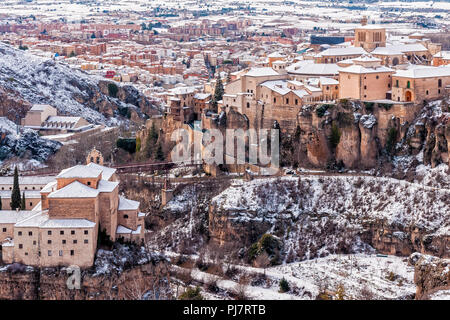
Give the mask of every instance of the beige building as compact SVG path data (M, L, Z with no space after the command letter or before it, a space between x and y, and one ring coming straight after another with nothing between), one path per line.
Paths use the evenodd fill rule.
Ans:
M392 75L394 74L395 70L380 65L381 60L370 55L365 55L361 57L353 60L353 65L341 69L339 73L339 82L340 86L339 95L339 99L356 99L365 101L376 100L380 100L390 98L387 93L391 90Z
M33 105L33 106L22 120L22 125L27 128L38 130L41 134L48 135L60 134L72 132L80 132L94 127L94 126L81 117L62 116L58 116L56 108L49 105Z
M392 100L396 101L407 102L411 101L416 103L420 103L425 100L435 100L445 97L446 91L450 89L450 66L444 66L436 67L428 66L411 66L405 70L399 70L392 76Z
M82 267L90 267L93 263L97 247L98 229L104 230L113 241L120 238L131 241L140 242L144 240L144 214L139 212L139 202L130 200L119 196L118 187L119 183L116 178L115 170L90 161L88 165L78 165L64 170L44 187L40 190L41 200L32 210L14 211L0 210L0 242L2 246L2 258L4 263L18 262L23 264L43 267L75 265Z

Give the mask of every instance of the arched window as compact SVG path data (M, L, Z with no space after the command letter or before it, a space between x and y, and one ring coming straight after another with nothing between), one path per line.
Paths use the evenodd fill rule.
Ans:
M126 213L124 216L124 219L128 219L128 215Z
M250 103L248 101L246 105L247 105L247 108L250 108Z
M438 79L438 87L442 87L442 79Z

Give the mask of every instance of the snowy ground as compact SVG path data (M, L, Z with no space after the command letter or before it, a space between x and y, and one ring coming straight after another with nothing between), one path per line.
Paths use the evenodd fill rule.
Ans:
M343 288L344 299L413 299L417 287L413 284L414 268L407 265L407 258L392 256L382 257L384 256L356 254L357 255L331 255L327 257L273 267L265 269L234 265L242 273L254 279L265 274L265 280L258 282L253 281L245 287L246 296L250 299L270 299L289 300L296 299L305 300L314 299L322 292L329 292L332 298L339 286ZM230 280L193 269L191 275L194 280L204 284L210 283L213 279L217 280L217 287L226 292L235 293L239 287L236 279ZM282 278L286 279L290 286L290 291L285 293L279 292L279 283ZM204 297L215 299L219 298L218 294L205 293ZM181 268L174 266L175 270Z

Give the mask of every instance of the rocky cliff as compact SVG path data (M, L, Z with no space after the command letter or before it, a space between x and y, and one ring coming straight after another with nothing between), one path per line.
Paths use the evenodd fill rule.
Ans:
M439 292L445 291L450 293L450 259L441 259L436 257L414 253L409 257L409 263L415 267L414 280L417 287L416 295L416 299L420 300L433 298L433 296L439 296Z
M81 275L80 288L69 288L67 282L70 276L66 268L46 268L42 269L16 264L0 267L0 300L115 300L168 299L172 298L169 280L169 263L164 257L153 254L145 254L144 251L131 253L126 247L121 246L111 251L100 250L96 259L95 266L90 269L82 270Z

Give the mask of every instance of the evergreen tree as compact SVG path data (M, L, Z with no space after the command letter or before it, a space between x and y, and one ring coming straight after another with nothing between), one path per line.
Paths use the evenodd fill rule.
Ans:
M19 184L18 172L17 167L15 167L14 176L13 187L11 197L11 209L14 210L15 210L21 206L21 200Z
M158 145L158 147L156 151L156 160L163 161L165 157L164 158L164 153L162 148L161 141Z
M0 196L0 210L2 210L2 200Z
M21 210L25 210L26 208L26 203L25 194L23 190L21 201Z
M158 138L158 133L156 128L154 122L153 122L148 134L148 136L146 140L145 152L147 157L150 158L152 158Z
M220 76L218 76L216 83L214 95L214 99L216 102L222 100L224 92L224 90L222 82L220 78Z

